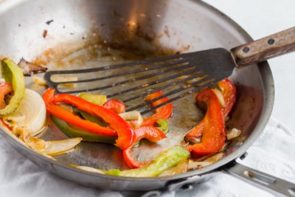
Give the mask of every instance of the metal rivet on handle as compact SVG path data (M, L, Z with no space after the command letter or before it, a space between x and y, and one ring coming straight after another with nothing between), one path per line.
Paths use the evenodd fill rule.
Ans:
M248 170L246 170L243 172L244 176L248 177L252 177L251 176Z
M243 50L244 53L248 53L250 50L250 48L248 47L244 47Z
M275 40L271 38L272 39L270 39L267 41L269 45L273 45L275 42Z

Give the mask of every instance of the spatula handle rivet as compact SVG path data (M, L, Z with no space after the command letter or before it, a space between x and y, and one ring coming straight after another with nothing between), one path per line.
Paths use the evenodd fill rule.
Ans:
M271 38L272 39L270 39L267 41L269 45L273 45L275 42L275 40Z
M248 53L250 51L249 47L244 47L243 50L244 53Z

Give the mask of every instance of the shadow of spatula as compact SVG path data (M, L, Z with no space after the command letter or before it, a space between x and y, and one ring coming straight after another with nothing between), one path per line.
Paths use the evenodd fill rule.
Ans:
M60 93L75 93L89 91L105 91L110 90L107 97L118 97L128 104L127 110L138 110L145 114L156 108L167 104L167 102L150 108L150 104L143 100L149 94L159 90L163 90L164 94L148 102L153 102L167 96L170 103L187 95L214 84L219 81L230 76L235 68L239 69L239 67L248 66L254 63L260 62L276 56L282 55L295 50L295 27L283 31L263 38L234 48L229 51L222 48L218 48L201 51L154 58L143 60L86 69L72 70L60 70L50 71L45 74L45 79L50 87L54 88ZM62 85L69 84L84 84L84 88L63 89ZM67 80L69 76L84 76L73 80ZM132 102L136 100L140 102ZM96 76L92 77L86 75Z

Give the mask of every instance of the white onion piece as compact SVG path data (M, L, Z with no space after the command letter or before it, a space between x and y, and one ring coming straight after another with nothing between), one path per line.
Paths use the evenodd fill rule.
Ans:
M54 156L64 154L72 150L77 145L82 141L82 138L78 137L76 138L72 138L63 140L45 141L45 140L34 137L29 134L26 134L24 131L23 136L20 137L20 138L25 144L34 150L40 153L45 155Z
M36 92L32 90L28 89L25 90L25 95L18 108L14 113L4 117L4 122L9 123L12 127L16 126L22 128L28 132L33 136L38 134L41 132L46 120L46 109L45 104L41 96Z
M231 130L227 132L227 140L230 140L236 138L236 137L240 136L241 132L242 131L236 128L234 128L232 129Z
M86 166L75 166L76 168L87 171L97 173L104 174L104 172L103 171L92 167Z
M132 121L136 120L136 124L138 127L142 124L143 120L143 119L139 111L132 111L128 112L121 113L118 115L124 119L124 120L128 121Z
M62 154L66 153L70 151L82 141L82 138L78 137L77 138L73 138L62 140L49 141L45 141L45 146L43 151L42 149L42 153L45 154L53 156Z
M223 108L224 106L225 108L225 101L221 91L217 89L213 89L213 91L217 97L219 101L219 102Z
M210 165L220 160L224 157L224 153L223 152L219 152L221 153L218 153L202 161L197 161L189 160L188 167L189 171L191 169L197 169L202 168L206 166Z

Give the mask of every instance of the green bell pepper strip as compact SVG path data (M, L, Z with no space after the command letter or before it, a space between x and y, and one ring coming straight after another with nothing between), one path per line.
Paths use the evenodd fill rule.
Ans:
M169 130L168 121L165 119L159 119L157 122L157 127L161 130L166 134L167 134Z
M94 117L96 116L91 115L88 113L83 111L77 110L78 114L79 112L81 116L85 119L98 124L102 126L106 126L104 127L108 126L108 124L100 118L98 117Z
M58 128L61 131L67 136L70 137L82 137L84 141L99 142L114 144L116 139L116 137L105 136L92 133L82 130L84 129L75 128L69 125L64 121L54 116L51 116L51 118L53 122Z
M79 97L87 101L97 105L102 105L107 102L107 97L104 95L96 94L92 94L84 92L85 93L81 93L80 92Z
M83 93L81 93L80 92L79 97L91 103L102 106L107 101L107 97L105 95L95 94L85 93L87 92ZM102 126L107 126L107 124L101 119L96 116L90 115L90 114L83 111L77 110L81 115L83 118L92 122L94 122Z
M25 93L25 84L24 77L22 69L17 66L12 60L6 58L1 61L1 66L2 76L4 77L5 81L12 84L13 94L8 104L5 108L1 109L0 110L0 116L3 116L8 115L12 113L16 110L23 98Z
M188 151L184 148L180 146L175 146L163 152L158 156L148 165L141 168L121 171L116 169L105 171L105 174L116 176L120 176L139 177L155 177L159 175L165 171L166 170L175 166L181 162L182 162L188 159L190 155L189 151Z
M124 150L132 145L134 136L134 132L128 123L122 119L119 115L110 110L100 106L91 103L80 98L79 97L67 94L60 94L54 95L54 90L49 88L43 94L43 98L45 102L47 110L50 114L55 116L63 120L72 125L74 125L79 128L87 130L87 131L101 135L105 135L113 137L119 136L116 140L116 146L117 146ZM109 127L103 127L95 123L82 119L76 115L66 110L63 109L58 105L63 103L64 104L69 104L77 108L77 109L99 117L109 124Z

